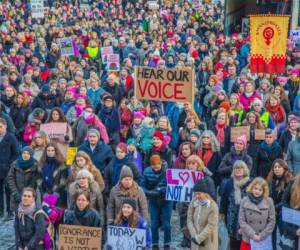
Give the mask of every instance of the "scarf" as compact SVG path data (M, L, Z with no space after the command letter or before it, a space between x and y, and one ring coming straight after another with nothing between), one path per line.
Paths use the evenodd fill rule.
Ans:
M205 165L206 167L208 163L211 159L214 153L212 150L211 145L209 144L203 144L203 148L201 152L201 158Z
M86 106L87 105L77 105L77 103L74 107L76 112L76 116L77 118L81 115L84 110Z
M219 141L221 145L223 145L225 138L225 132L226 124L220 125L221 124L216 124L215 129L216 127L217 132L217 136L216 136L218 141Z
M21 203L19 204L17 214L18 218L21 220L23 227L25 224L25 216L30 216L28 217L32 218L33 214L34 213L36 209L36 205L34 201L33 204L32 204L28 207L23 206L23 204Z
M256 205L257 205L265 198L263 196L257 197L253 197L255 196L251 193L248 193L249 200Z
M261 143L261 148L266 152L269 154L271 154L275 149L279 147L279 143L276 141L273 142L272 145L267 144L265 141Z
M113 164L113 170L112 183L114 187L118 182L119 182L121 170L124 165L126 165L126 164L128 160L128 155L127 155L122 159L118 159L116 156Z
M242 198L241 191L241 187L245 185L249 180L249 177L248 176L240 180L236 180L238 179L233 178L234 184L234 195L235 205L240 205L241 200Z
M283 107L282 109L281 105L277 104L276 106L272 106L268 104L266 105L267 109L271 114L273 119L276 123L284 121L285 117Z
M21 157L23 156L19 156L17 159L17 164L19 168L23 170L27 170L28 169L34 165L34 161L35 161L33 157L29 157L31 158L29 160L25 160Z
M57 162L55 158L56 157L48 157L47 155L46 160L42 169L43 186L48 190L51 190L53 185L53 174L57 166Z
M90 116L86 117L84 117L84 121L88 124L94 124L96 116L95 118L95 114L91 114Z

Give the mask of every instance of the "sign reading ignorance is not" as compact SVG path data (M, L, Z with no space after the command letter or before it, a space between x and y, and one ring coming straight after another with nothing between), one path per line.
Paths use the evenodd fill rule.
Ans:
M81 250L101 250L101 243L102 235L101 228L70 225L65 225L61 224L60 226L59 224L59 235L58 250L68 250L72 249Z
M160 69L145 67L135 67L135 95L137 99L152 100L168 101L183 102L188 102L193 103L194 93L194 72L191 68L175 69Z

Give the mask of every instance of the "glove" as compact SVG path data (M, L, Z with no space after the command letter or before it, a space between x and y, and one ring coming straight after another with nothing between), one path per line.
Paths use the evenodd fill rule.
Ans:
M69 141L70 139L71 138L67 135L65 135L64 138L65 141Z
M13 195L13 197L16 203L19 203L21 200L21 195L17 192L16 191Z

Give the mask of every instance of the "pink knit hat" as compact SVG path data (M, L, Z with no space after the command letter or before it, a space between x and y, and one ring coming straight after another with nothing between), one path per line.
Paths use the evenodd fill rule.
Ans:
M134 118L138 118L143 119L145 117L143 113L139 111L135 112L134 113Z
M247 139L246 135L242 135L236 138L236 142L242 143L246 148L247 144Z

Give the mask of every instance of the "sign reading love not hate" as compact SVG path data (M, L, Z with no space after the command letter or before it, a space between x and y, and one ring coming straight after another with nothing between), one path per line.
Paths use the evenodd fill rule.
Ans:
M188 170L182 169L167 169L166 175L167 185L166 200L169 200L183 202L189 202L192 200L193 196L193 188L195 184L198 180L203 180L204 176L202 172Z
M194 93L194 72L191 68L173 69L160 69L145 67L135 67L135 95L137 99L151 100L188 102L193 103Z

